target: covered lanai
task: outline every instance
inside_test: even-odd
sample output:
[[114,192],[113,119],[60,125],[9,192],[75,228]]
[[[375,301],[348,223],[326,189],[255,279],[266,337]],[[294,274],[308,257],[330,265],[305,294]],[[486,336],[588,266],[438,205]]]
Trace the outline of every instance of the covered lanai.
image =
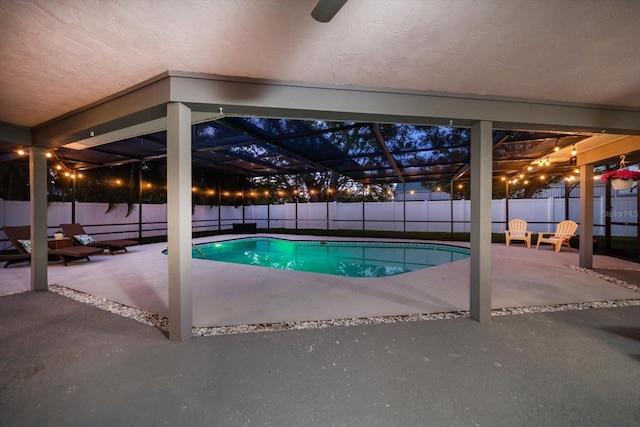
[[[639,141],[636,136],[608,135],[621,130],[613,127],[598,126],[598,136],[589,136],[597,131],[589,122],[592,108],[572,107],[571,116],[562,120],[564,107],[544,106],[531,115],[532,105],[527,105],[517,114],[522,102],[449,98],[450,108],[433,108],[434,100],[442,101],[446,96],[421,93],[388,93],[366,89],[325,88],[169,72],[142,84],[128,92],[33,131],[32,139],[44,142],[31,148],[30,164],[32,172],[32,221],[34,246],[32,284],[33,289],[47,289],[46,250],[38,253],[38,230],[46,243],[46,150],[59,147],[59,155],[70,161],[85,163],[79,169],[93,163],[89,156],[119,156],[115,161],[166,155],[168,171],[170,326],[172,339],[183,339],[191,334],[191,169],[192,161],[245,174],[259,175],[325,168],[338,170],[355,180],[369,183],[379,181],[401,182],[458,179],[465,174],[470,176],[472,205],[471,238],[472,261],[470,297],[472,317],[481,321],[488,320],[491,311],[490,258],[490,229],[490,191],[492,175],[512,173],[544,155],[559,156],[565,151],[596,144],[597,149],[586,150],[573,161],[556,161],[559,168],[580,167],[581,186],[586,189],[592,187],[593,165],[623,153],[633,153]],[[458,164],[453,165],[433,161],[428,149],[417,150],[409,156],[384,139],[378,129],[383,123],[400,123],[423,125],[470,126],[470,144],[451,148],[461,151]],[[367,153],[346,153],[326,140],[326,130],[312,130],[297,120],[310,117],[319,120],[348,122],[342,128],[365,129],[372,134],[371,152]],[[591,199],[583,195],[581,205],[581,237],[590,239],[592,231]],[[514,159],[509,151],[509,140],[523,134],[532,138],[525,143],[530,148]],[[274,135],[274,123],[253,117],[283,118],[280,123],[300,133]],[[592,254],[589,245],[581,245],[580,266],[590,267]],[[266,100],[247,102],[251,91],[270,94]],[[208,126],[213,130],[199,133],[216,137],[193,139],[199,126]],[[547,133],[535,134],[536,122],[545,121],[556,123],[546,125]],[[459,111],[496,120],[475,120],[459,116]],[[618,119],[632,121],[635,113],[619,110]],[[152,132],[166,127],[166,143]],[[574,126],[573,135],[552,130]],[[264,123],[271,124],[271,134],[259,128]],[[531,130],[525,133],[501,131],[520,128]],[[496,159],[496,146],[506,157]],[[558,152],[553,149],[558,141],[562,146]],[[430,176],[430,167],[440,172]],[[14,141],[27,147],[27,141]],[[364,158],[378,161],[357,162]],[[130,113],[122,118],[122,109]],[[509,123],[504,116],[517,120]]]
[[[74,169],[166,156],[168,172],[169,319],[171,340],[183,340],[191,335],[191,163],[252,176],[329,169],[362,183],[471,180],[471,239],[470,306],[473,319],[488,321],[491,307],[490,210],[492,177],[515,173],[543,156],[557,169],[580,168],[580,234],[587,242],[592,237],[592,191],[594,166],[613,163],[621,153],[636,159],[640,145],[640,111],[637,102],[637,55],[632,49],[637,36],[637,5],[631,2],[600,2],[596,8],[583,7],[585,21],[592,20],[609,37],[593,49],[611,57],[604,69],[575,66],[574,58],[587,43],[563,46],[563,55],[550,55],[539,63],[554,64],[553,72],[529,72],[532,81],[522,80],[522,70],[539,68],[517,53],[524,51],[544,51],[549,42],[532,36],[541,32],[532,22],[546,22],[546,6],[523,15],[519,7],[503,5],[490,20],[483,4],[452,5],[448,2],[405,2],[406,9],[393,2],[380,2],[384,18],[376,19],[375,8],[349,1],[329,25],[306,21],[313,2],[297,2],[291,9],[283,2],[218,2],[196,5],[164,1],[150,10],[136,1],[127,6],[103,5],[105,20],[88,27],[95,12],[85,5],[64,2],[61,8],[15,2],[3,3],[1,20],[7,34],[2,43],[3,60],[0,139],[5,158],[13,156],[13,149],[29,148],[33,256],[31,280],[33,290],[47,289],[46,216],[47,151],[54,150]],[[401,141],[386,141],[379,127],[397,123],[419,126],[445,126],[471,129],[469,144],[442,148],[449,154],[438,160],[429,154],[431,146],[405,148]],[[343,132],[369,132],[370,143],[354,152],[328,141],[328,132],[300,124],[302,120],[337,122]],[[248,18],[272,23],[264,28],[288,28],[295,36],[279,30],[262,39],[240,40],[232,34],[238,27],[224,24]],[[368,34],[393,34],[402,27],[399,44],[393,37],[371,49],[380,63],[364,72],[372,58],[359,55],[367,27],[374,30]],[[432,63],[433,57],[448,51],[442,34],[465,34],[441,67]],[[512,58],[501,68],[486,62],[495,56],[496,39],[514,42],[500,49],[501,57]],[[428,16],[438,27],[445,21],[452,29],[431,33],[425,22],[408,23],[412,16]],[[238,53],[241,45],[255,50],[255,63],[245,67]],[[589,245],[580,245],[580,266],[590,268],[593,256]],[[165,18],[131,25],[121,25],[149,12]],[[202,59],[203,39],[217,46],[215,58]],[[573,22],[575,6],[559,5],[555,16],[567,15],[566,22]],[[557,26],[548,26],[551,40],[580,39],[560,34]],[[571,69],[587,69],[577,85],[567,83],[576,78]],[[621,64],[615,78],[603,79],[612,64]],[[405,49],[399,58],[418,58],[395,66],[399,46]],[[215,13],[218,27],[202,21],[202,16]],[[512,23],[513,27],[498,25],[480,26],[482,20]],[[587,26],[583,22],[565,30],[582,34]],[[43,66],[40,43],[49,47]],[[276,123],[293,130],[277,133]],[[94,53],[107,52],[113,64]],[[223,40],[237,40],[231,51]],[[148,38],[153,33],[167,44]],[[350,23],[363,30],[353,34]],[[472,77],[462,70],[476,68]],[[515,39],[513,28],[525,36]],[[212,26],[227,31],[213,34]],[[153,66],[141,69],[146,59]],[[123,28],[117,36],[111,28]],[[306,39],[308,50],[298,43]],[[268,47],[278,43],[277,53]],[[197,132],[205,126],[212,132]]]

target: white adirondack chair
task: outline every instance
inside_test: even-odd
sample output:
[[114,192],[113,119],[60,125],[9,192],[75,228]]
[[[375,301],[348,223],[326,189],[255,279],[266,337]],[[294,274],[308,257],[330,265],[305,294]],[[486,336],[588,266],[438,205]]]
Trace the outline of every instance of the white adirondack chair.
[[510,246],[510,242],[513,240],[518,241],[524,241],[529,249],[530,249],[532,232],[527,230],[527,222],[521,219],[514,219],[508,222],[508,230],[505,230],[505,234],[506,246]]
[[578,224],[570,220],[566,220],[558,223],[555,233],[538,233],[538,236],[536,250],[541,243],[548,243],[554,246],[555,252],[559,252],[562,245],[566,245],[571,252],[571,247],[569,241],[570,237],[573,237],[578,227]]

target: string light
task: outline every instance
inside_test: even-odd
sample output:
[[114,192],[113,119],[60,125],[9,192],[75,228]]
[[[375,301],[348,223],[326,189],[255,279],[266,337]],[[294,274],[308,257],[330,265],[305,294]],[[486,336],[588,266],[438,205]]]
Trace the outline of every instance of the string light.
[[575,143],[572,147],[571,156],[574,157],[576,156],[577,152],[576,148],[575,147]]

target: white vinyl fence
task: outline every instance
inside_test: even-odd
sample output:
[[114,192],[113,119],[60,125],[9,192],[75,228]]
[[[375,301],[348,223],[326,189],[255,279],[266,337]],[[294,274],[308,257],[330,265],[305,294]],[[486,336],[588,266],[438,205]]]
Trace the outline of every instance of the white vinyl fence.
[[[470,232],[470,200],[445,201],[406,201],[351,203],[325,202],[270,205],[250,205],[244,207],[244,222],[253,222],[261,229],[339,229],[358,230],[451,232]],[[100,239],[149,237],[166,235],[167,208],[164,204],[142,205],[142,215],[138,205],[134,205],[132,212],[127,216],[127,205],[119,205],[107,213],[108,203],[76,203],[76,222],[82,223],[89,234],[98,235]],[[565,219],[565,198],[548,198],[544,199],[509,199],[509,219],[520,218],[528,222],[531,232],[555,231],[555,224]],[[193,210],[192,222],[194,231],[231,230],[233,223],[243,222],[243,208],[231,206],[197,206]],[[29,221],[29,201],[5,201],[0,198],[0,225],[26,225]],[[612,198],[613,208],[611,214],[613,221],[637,224],[638,216],[636,197]],[[70,202],[52,202],[48,208],[49,236],[59,229],[59,224],[71,222],[72,211]],[[501,233],[505,227],[505,199],[492,200],[492,232]],[[594,202],[594,234],[604,235],[605,212],[604,197],[595,197]],[[579,223],[579,199],[572,197],[569,201],[569,218]],[[612,226],[612,236],[635,235],[635,227]],[[4,234],[0,232],[0,251],[10,246]]]

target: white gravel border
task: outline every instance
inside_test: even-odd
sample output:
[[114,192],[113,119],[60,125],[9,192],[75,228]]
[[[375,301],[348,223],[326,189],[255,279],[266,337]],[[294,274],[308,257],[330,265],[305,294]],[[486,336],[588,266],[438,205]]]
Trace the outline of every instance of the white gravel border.
[[[405,322],[466,318],[470,317],[470,311],[456,311],[452,312],[388,316],[310,321],[304,321],[210,327],[193,327],[192,336],[208,336],[293,330],[321,329],[325,328]],[[167,332],[168,328],[168,319],[155,313],[128,306],[59,285],[52,285],[48,288],[52,292],[124,317],[132,319]],[[602,301],[579,303],[558,304],[494,309],[490,312],[492,316],[520,315],[525,314],[583,310],[597,308],[607,308],[633,306],[640,306],[640,299]],[[615,278],[604,275],[591,270],[572,265],[569,267],[578,270],[615,284],[640,293],[640,287]]]
[[[599,278],[625,288],[638,292],[640,292],[640,286],[628,283],[622,280],[605,275],[595,271],[574,265],[571,265],[570,268],[587,273],[588,274]],[[638,271],[634,269],[611,268],[607,268],[608,270],[631,271]]]

